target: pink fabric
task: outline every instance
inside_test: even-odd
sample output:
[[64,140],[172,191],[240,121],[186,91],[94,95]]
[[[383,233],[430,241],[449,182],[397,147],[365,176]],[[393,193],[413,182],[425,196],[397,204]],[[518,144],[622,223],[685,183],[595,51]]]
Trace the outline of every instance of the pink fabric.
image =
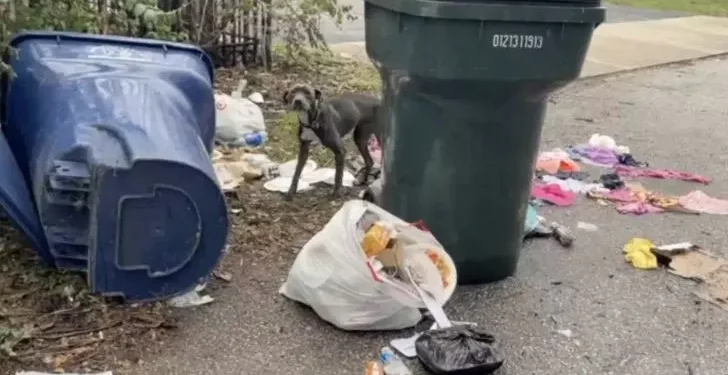
[[368,143],[368,150],[373,159],[375,163],[381,165],[381,162],[382,152],[380,144],[376,137],[372,135],[369,140]]
[[634,196],[631,190],[627,188],[622,188],[615,190],[611,191],[603,195],[604,198],[614,202],[620,202],[624,203],[635,202],[639,200],[638,198]]
[[679,198],[680,205],[689,210],[706,214],[723,215],[728,215],[728,201],[711,197],[699,190],[697,190]]
[[576,194],[563,189],[557,184],[536,184],[532,186],[531,193],[531,197],[551,203],[558,206],[569,206],[573,204],[576,198]]
[[629,203],[625,203],[619,204],[615,207],[617,211],[623,214],[631,214],[640,215],[652,213],[659,213],[664,212],[664,209],[655,206],[646,202],[633,202]]
[[640,177],[646,177],[662,179],[676,179],[685,181],[696,182],[705,184],[709,184],[712,180],[708,177],[702,176],[690,173],[664,169],[654,169],[634,167],[625,165],[616,165],[613,169],[615,174],[624,177],[629,177],[633,178]]

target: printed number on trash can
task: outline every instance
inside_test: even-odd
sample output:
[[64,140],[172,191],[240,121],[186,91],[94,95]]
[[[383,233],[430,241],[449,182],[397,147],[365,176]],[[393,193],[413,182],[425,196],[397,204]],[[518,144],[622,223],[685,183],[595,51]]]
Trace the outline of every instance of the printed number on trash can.
[[541,49],[543,46],[543,37],[538,35],[529,35],[507,34],[494,34],[492,41],[493,47],[498,48],[525,49]]

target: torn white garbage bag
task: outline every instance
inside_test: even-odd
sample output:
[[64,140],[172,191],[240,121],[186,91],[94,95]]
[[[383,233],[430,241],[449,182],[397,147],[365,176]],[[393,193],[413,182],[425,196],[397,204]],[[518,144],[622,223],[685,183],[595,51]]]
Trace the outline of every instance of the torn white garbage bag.
[[265,140],[266,128],[263,113],[260,107],[248,98],[243,98],[240,88],[229,95],[218,93],[215,94],[216,117],[216,139],[219,143],[235,146],[241,146],[246,145],[257,146]]
[[442,305],[450,298],[456,286],[457,275],[452,260],[432,234],[417,228],[371,203],[359,200],[353,200],[346,203],[331,219],[300,251],[280,292],[288,298],[308,305],[323,319],[344,330],[396,330],[415,326],[422,318],[420,310],[426,307],[414,287],[400,271],[409,267],[415,271],[413,278],[419,287],[433,296],[437,304]]

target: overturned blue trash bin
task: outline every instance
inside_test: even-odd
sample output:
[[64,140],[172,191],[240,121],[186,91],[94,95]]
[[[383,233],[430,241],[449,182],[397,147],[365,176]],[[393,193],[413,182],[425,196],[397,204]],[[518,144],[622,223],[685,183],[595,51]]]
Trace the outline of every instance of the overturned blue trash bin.
[[18,53],[9,61],[17,77],[4,80],[0,118],[5,139],[0,139],[0,203],[45,261],[59,268],[84,271],[92,292],[133,301],[161,299],[187,292],[209,275],[221,256],[226,240],[229,225],[225,200],[217,182],[209,156],[213,146],[215,115],[213,91],[213,69],[208,56],[199,49],[188,45],[142,39],[53,32],[31,32],[18,35],[10,42]]

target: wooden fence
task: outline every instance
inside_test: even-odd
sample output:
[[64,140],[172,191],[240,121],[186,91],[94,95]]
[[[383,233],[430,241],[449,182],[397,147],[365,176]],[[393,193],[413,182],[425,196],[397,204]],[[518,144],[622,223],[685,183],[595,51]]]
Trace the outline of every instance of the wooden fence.
[[271,62],[272,23],[271,0],[158,0],[158,5],[162,10],[169,11],[184,7],[180,13],[179,26],[190,35],[190,39],[208,52],[218,67],[259,67],[270,68]]

